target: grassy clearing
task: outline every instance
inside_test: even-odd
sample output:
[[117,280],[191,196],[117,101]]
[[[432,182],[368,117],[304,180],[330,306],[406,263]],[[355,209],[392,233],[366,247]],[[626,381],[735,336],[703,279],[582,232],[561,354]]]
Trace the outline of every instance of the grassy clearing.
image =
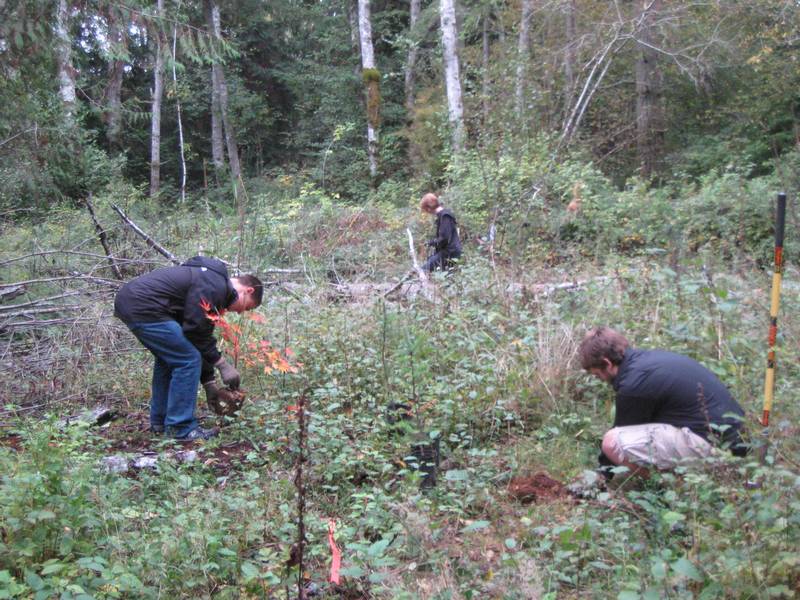
[[[662,598],[793,597],[799,590],[800,472],[797,429],[800,352],[798,322],[798,270],[787,268],[781,314],[778,388],[765,461],[721,459],[694,471],[661,475],[646,489],[581,501],[566,498],[523,504],[507,493],[512,476],[543,472],[564,483],[594,465],[599,439],[611,419],[611,391],[581,374],[572,359],[585,328],[603,322],[623,330],[638,346],[667,348],[692,355],[717,373],[746,409],[751,435],[759,436],[770,275],[744,262],[716,260],[713,254],[686,256],[676,263],[668,253],[608,257],[603,263],[558,261],[520,272],[475,254],[456,275],[437,283],[437,301],[353,303],[332,300],[324,283],[332,265],[355,264],[332,245],[307,262],[302,295],[272,287],[260,311],[265,323],[241,319],[245,339],[291,348],[303,369],[297,374],[264,373],[258,364],[241,368],[249,397],[238,419],[225,422],[221,438],[196,448],[197,460],[184,464],[167,458],[173,447],[142,432],[147,410],[150,357],[111,315],[110,292],[82,297],[81,320],[41,330],[5,332],[1,374],[7,383],[0,434],[0,597],[191,598],[296,597],[297,568],[290,559],[297,536],[295,473],[297,419],[290,407],[306,389],[310,406],[306,510],[307,546],[304,576],[331,598]],[[389,215],[376,235],[386,240],[360,277],[398,276],[405,252],[401,226]],[[442,461],[436,488],[423,492],[410,454],[412,442],[439,438]],[[58,427],[58,418],[99,403],[112,403],[123,417],[101,428]],[[4,275],[5,282],[68,272],[78,259],[64,256],[16,263]],[[159,468],[112,476],[99,467],[102,456],[144,451],[160,455]],[[335,519],[345,578],[339,587],[325,583],[329,558],[327,531],[329,518]],[[413,415],[407,427],[392,426],[386,412],[392,403],[409,404]],[[589,281],[578,290],[543,290],[533,285],[577,279]],[[19,255],[31,232],[16,231],[7,256]],[[65,236],[91,240],[75,214]],[[153,226],[185,240],[187,222]],[[142,248],[119,232],[130,257],[142,258]],[[761,481],[760,489],[746,489],[745,481]],[[307,221],[310,237],[324,235]]]

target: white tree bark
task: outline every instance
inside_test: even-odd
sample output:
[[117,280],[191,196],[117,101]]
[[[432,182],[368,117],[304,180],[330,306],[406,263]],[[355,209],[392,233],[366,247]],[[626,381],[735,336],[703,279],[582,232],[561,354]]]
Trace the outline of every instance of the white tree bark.
[[60,99],[64,103],[66,115],[71,119],[74,115],[76,99],[75,72],[71,62],[71,38],[69,32],[69,26],[70,18],[68,0],[58,0],[55,28],[55,37],[58,45],[56,50]]
[[179,147],[181,160],[181,201],[185,203],[185,192],[187,177],[187,173],[184,148],[184,142],[182,122],[181,108],[176,69],[176,61],[177,25],[173,25],[173,32],[172,57],[172,70],[173,82],[176,106],[179,143]]
[[445,81],[448,104],[448,113],[451,130],[453,150],[458,153],[463,150],[465,142],[465,131],[459,61],[457,49],[457,38],[455,4],[455,0],[440,0],[440,20],[442,35]]
[[[163,97],[164,43],[164,36],[159,27],[155,37],[156,43],[154,71],[153,76],[154,80],[151,92],[152,101],[151,116],[151,149],[150,172],[150,196],[154,197],[158,195],[160,187],[160,154],[161,120],[161,106]],[[157,5],[159,20],[163,17],[164,9],[164,0],[158,0]]]
[[567,113],[571,106],[575,91],[575,69],[577,38],[576,11],[575,0],[565,0],[565,31],[566,43],[564,53],[564,78],[565,82],[564,89],[564,112]]
[[527,73],[529,60],[530,46],[530,25],[533,9],[533,0],[522,0],[521,11],[521,20],[518,39],[516,75],[515,86],[515,112],[518,119],[522,119],[525,103],[525,98],[527,86]]
[[378,169],[378,129],[377,117],[379,113],[379,82],[375,81],[376,71],[372,38],[371,16],[370,9],[370,0],[358,0],[359,29],[362,69],[367,90],[367,135],[369,168],[371,177],[376,178]]
[[405,71],[405,103],[407,111],[411,117],[415,103],[415,89],[416,65],[419,48],[417,41],[414,39],[415,35],[415,29],[418,22],[421,10],[421,0],[410,0],[410,13],[409,30],[412,41],[408,52]]
[[[219,175],[224,167],[224,145],[219,94],[219,85],[217,81],[217,71],[212,64],[211,73],[211,138],[212,162],[214,166],[217,183],[219,185]],[[214,22],[209,16],[209,23]]]

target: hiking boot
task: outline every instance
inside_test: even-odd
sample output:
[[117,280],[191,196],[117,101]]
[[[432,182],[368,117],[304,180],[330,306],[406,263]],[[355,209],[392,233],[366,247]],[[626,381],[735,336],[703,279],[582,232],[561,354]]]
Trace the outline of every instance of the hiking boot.
[[150,433],[154,435],[162,435],[165,433],[165,429],[164,425],[151,424],[149,430]]
[[217,436],[219,432],[219,428],[214,428],[206,429],[198,426],[198,427],[192,430],[184,436],[175,438],[176,441],[183,442],[189,442],[199,440],[208,440]]

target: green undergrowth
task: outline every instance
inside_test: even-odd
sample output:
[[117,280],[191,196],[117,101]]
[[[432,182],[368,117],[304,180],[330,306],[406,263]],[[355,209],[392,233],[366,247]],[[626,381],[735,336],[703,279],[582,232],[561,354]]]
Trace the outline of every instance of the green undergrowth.
[[[241,412],[187,464],[172,459],[176,448],[141,431],[147,420],[151,358],[112,314],[115,283],[88,214],[83,207],[54,207],[47,222],[3,222],[2,284],[32,280],[15,304],[74,293],[55,300],[76,306],[43,314],[60,322],[50,326],[11,328],[0,320],[0,374],[5,385],[0,420],[0,598],[297,598],[296,578],[298,421],[296,408],[303,395],[310,415],[304,468],[306,549],[302,576],[329,597],[422,598],[794,598],[799,588],[800,443],[797,430],[800,370],[798,274],[789,237],[778,333],[775,402],[770,430],[760,428],[771,279],[769,212],[777,180],[744,178],[735,168],[689,184],[650,189],[636,181],[619,193],[595,169],[574,157],[553,165],[544,148],[528,148],[525,160],[465,158],[444,197],[460,216],[466,259],[453,275],[436,274],[431,291],[384,295],[385,286],[358,300],[331,284],[394,285],[409,268],[407,226],[421,249],[432,224],[419,216],[414,195],[384,185],[361,205],[349,205],[295,173],[250,183],[246,218],[241,228],[235,208],[208,195],[169,206],[149,202],[135,189],[111,189],[93,199],[96,212],[126,279],[169,263],[119,222],[113,203],[175,255],[214,254],[264,275],[269,285],[257,319],[229,315],[242,330],[239,366],[248,398]],[[748,460],[726,459],[656,477],[645,488],[580,501],[567,498],[523,504],[508,495],[509,482],[517,475],[544,473],[564,484],[594,465],[600,438],[613,418],[613,391],[580,371],[574,356],[584,331],[599,323],[622,330],[638,347],[663,348],[691,355],[716,373],[745,408],[748,435],[758,449]],[[101,459],[143,449],[159,457],[159,469],[110,474]],[[59,426],[62,418],[98,404],[112,405],[122,416],[104,427]],[[248,348],[262,342],[277,350],[289,348],[298,373],[270,371]],[[333,518],[343,558],[342,584],[328,585],[328,521]],[[441,459],[436,485],[429,489],[414,447],[438,443]],[[475,243],[494,219],[498,228],[494,247]],[[578,195],[583,208],[570,217],[563,206]],[[206,412],[201,393],[199,405],[207,426],[221,423]],[[489,198],[498,198],[504,209],[495,212]],[[1,304],[0,318],[7,319],[10,303]],[[75,283],[75,273],[97,278]]]
[[[798,332],[794,320],[782,320],[774,425],[765,439],[756,421],[761,409],[769,273],[703,256],[676,264],[657,253],[641,259],[620,258],[581,270],[582,287],[574,291],[535,286],[572,279],[555,267],[512,280],[478,256],[450,277],[438,278],[434,303],[423,298],[357,303],[331,299],[322,285],[302,295],[271,291],[259,311],[265,322],[231,316],[242,328],[242,339],[292,349],[299,373],[265,372],[262,364],[239,361],[249,398],[238,418],[224,426],[220,438],[198,449],[200,459],[184,465],[168,458],[170,445],[153,439],[148,448],[162,457],[157,470],[124,475],[105,473],[100,460],[131,435],[124,425],[147,412],[150,359],[106,309],[91,330],[50,334],[72,353],[39,354],[39,361],[53,360],[50,400],[38,413],[27,412],[24,402],[6,401],[0,463],[0,597],[41,598],[216,597],[296,597],[297,566],[289,559],[297,536],[297,493],[294,480],[298,451],[296,404],[305,390],[310,415],[305,470],[307,549],[303,575],[332,596],[403,598],[663,598],[793,597],[800,572],[795,550],[800,540],[797,420]],[[731,459],[656,477],[644,490],[523,505],[507,495],[508,481],[517,474],[544,472],[565,483],[594,465],[599,440],[611,419],[611,390],[581,374],[573,358],[582,332],[600,322],[622,329],[638,346],[667,348],[694,356],[718,374],[745,407],[750,435],[757,445],[769,443],[765,461]],[[59,427],[57,418],[79,406],[110,400],[124,417],[102,428]],[[424,489],[412,446],[438,440],[442,460],[435,488]],[[342,585],[328,585],[328,519],[334,519],[343,558]],[[253,445],[222,473],[209,458],[243,440]],[[788,268],[783,311],[797,312],[796,269]]]

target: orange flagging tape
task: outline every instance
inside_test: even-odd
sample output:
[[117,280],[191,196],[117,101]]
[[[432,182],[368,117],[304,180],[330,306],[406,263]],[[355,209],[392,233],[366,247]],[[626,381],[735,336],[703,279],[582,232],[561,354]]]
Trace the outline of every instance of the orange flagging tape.
[[329,580],[331,583],[338,584],[340,583],[340,577],[339,573],[341,565],[341,553],[334,540],[335,524],[335,520],[330,519],[328,523],[329,527],[328,539],[332,555],[330,575]]

